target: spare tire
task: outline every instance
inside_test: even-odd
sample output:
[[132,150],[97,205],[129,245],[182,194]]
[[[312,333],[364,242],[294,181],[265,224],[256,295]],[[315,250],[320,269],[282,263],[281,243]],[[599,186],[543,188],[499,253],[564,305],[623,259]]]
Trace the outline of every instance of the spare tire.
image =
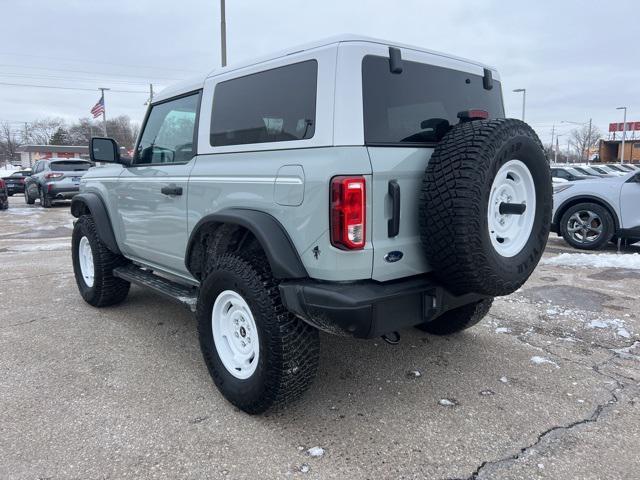
[[533,129],[524,122],[514,119],[473,120],[455,126],[436,147],[430,159],[423,179],[420,209],[420,232],[422,244],[428,260],[440,282],[455,294],[474,293],[495,296],[506,295],[515,291],[528,279],[541,257],[549,234],[552,206],[552,186],[549,165],[539,139]]

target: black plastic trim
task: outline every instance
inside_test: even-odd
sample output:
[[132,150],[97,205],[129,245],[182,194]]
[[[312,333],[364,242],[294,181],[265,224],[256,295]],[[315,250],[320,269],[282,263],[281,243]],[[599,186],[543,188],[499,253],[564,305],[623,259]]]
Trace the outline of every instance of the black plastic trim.
[[389,47],[389,66],[391,74],[399,74],[403,72],[402,60],[401,53],[401,49],[394,47]]
[[483,85],[484,89],[488,90],[492,90],[493,88],[493,82],[492,73],[490,69],[484,68],[483,71]]
[[82,215],[83,206],[86,206],[94,220],[99,238],[107,247],[111,251],[121,256],[121,252],[117,244],[110,219],[103,200],[96,193],[82,193],[74,196],[71,205],[71,212],[74,217],[78,218]]
[[279,279],[300,279],[308,276],[300,258],[291,240],[283,226],[272,216],[264,212],[249,209],[235,208],[229,208],[216,213],[205,216],[195,226],[190,236],[185,257],[185,265],[190,271],[190,259],[199,231],[204,227],[211,224],[231,224],[238,225],[247,229],[254,235],[266,253],[273,275]]
[[392,215],[388,222],[388,237],[392,238],[399,234],[400,224],[401,198],[400,186],[396,180],[390,180],[388,184],[388,192],[392,201]]
[[283,281],[279,287],[282,299],[286,308],[313,326],[329,333],[360,338],[372,338],[405,328],[433,320],[447,311],[489,297],[473,293],[457,296],[453,295],[429,276],[424,275],[383,283],[370,280],[355,282],[324,282],[308,279],[300,281]]

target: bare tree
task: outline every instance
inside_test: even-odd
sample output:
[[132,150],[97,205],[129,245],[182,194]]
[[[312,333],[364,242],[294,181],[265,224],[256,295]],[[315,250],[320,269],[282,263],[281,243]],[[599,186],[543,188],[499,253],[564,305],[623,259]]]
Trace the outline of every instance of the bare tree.
[[88,145],[92,136],[98,135],[98,136],[102,134],[102,127],[98,125],[89,118],[80,118],[78,122],[71,125],[68,131],[70,144],[75,145]]
[[31,123],[27,131],[27,139],[26,143],[29,143],[37,145],[48,145],[50,142],[53,135],[60,127],[64,127],[64,121],[60,118],[45,118],[43,119],[39,119]]
[[12,129],[11,125],[7,122],[2,122],[0,125],[0,159],[5,164],[17,159],[18,155],[16,151],[18,147],[22,144],[20,136],[16,130]]
[[597,127],[586,125],[570,131],[570,143],[576,151],[581,159],[588,159],[589,149],[593,148],[601,137],[602,133]]

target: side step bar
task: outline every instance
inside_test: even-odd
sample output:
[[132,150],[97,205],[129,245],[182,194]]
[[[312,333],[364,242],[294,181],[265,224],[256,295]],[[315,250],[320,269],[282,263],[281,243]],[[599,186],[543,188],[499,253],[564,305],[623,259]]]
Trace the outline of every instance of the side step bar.
[[190,308],[191,312],[195,312],[197,301],[197,288],[184,285],[159,276],[150,271],[144,269],[132,264],[125,266],[113,269],[113,275],[134,284],[149,288],[157,293],[174,300]]

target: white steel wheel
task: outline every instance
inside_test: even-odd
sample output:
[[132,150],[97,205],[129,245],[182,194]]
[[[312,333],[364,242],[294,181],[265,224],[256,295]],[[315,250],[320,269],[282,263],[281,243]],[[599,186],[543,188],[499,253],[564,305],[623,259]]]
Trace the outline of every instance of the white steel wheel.
[[213,338],[216,350],[221,361],[229,373],[239,379],[247,379],[254,373],[258,365],[260,348],[258,332],[254,318],[248,305],[241,295],[231,290],[225,290],[219,294],[213,305],[211,321]]
[[78,257],[81,273],[85,283],[90,289],[94,284],[94,264],[93,255],[90,243],[87,237],[83,236],[80,240],[78,250]]
[[[522,161],[515,159],[507,162],[500,168],[491,186],[488,208],[488,226],[491,242],[496,252],[504,257],[512,257],[521,252],[531,236],[536,212],[536,191],[532,175],[528,168]],[[501,213],[501,204],[515,204],[524,205],[525,209],[521,214],[507,213]]]

